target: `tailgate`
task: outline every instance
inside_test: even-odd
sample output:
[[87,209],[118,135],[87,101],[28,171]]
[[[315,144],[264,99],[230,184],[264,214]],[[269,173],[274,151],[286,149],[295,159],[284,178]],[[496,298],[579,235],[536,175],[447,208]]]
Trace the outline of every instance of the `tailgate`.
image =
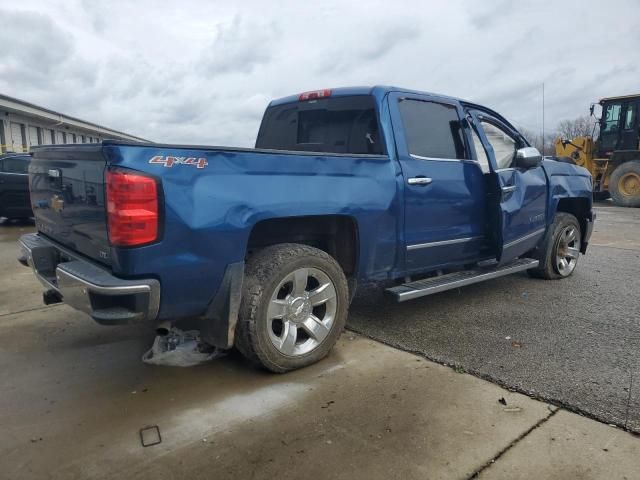
[[56,241],[101,263],[110,264],[109,244],[107,233],[107,219],[105,205],[104,172],[106,164],[101,145],[61,145],[35,148],[29,171],[31,201],[38,231]]

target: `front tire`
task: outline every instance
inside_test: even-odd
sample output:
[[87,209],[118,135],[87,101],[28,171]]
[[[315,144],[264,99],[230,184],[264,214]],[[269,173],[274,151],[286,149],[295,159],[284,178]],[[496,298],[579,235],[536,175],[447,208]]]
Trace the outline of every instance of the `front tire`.
[[539,266],[534,269],[526,270],[531,277],[549,279],[558,279],[565,278],[573,274],[579,259],[581,243],[581,232],[580,225],[575,216],[564,212],[557,212],[553,223],[547,232],[540,246],[532,256],[539,260]]
[[612,173],[609,179],[609,191],[615,205],[626,207],[640,207],[640,160],[632,160],[624,163],[618,166]]
[[245,278],[235,343],[238,350],[252,363],[277,373],[281,373],[310,365],[325,357],[336,343],[345,326],[349,301],[347,281],[339,263],[324,251],[302,244],[279,244],[262,249],[248,260],[245,272]]

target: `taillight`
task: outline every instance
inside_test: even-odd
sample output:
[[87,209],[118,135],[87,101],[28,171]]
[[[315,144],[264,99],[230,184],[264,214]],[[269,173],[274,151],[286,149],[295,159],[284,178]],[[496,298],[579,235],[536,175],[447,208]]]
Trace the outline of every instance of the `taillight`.
[[300,94],[298,100],[301,101],[305,101],[315,99],[325,98],[331,96],[331,90],[329,89],[320,90],[307,92]]
[[110,243],[115,246],[132,246],[145,244],[155,241],[158,237],[159,214],[158,209],[158,191],[156,179],[136,173],[120,171],[107,171],[105,176],[106,184],[108,231]]

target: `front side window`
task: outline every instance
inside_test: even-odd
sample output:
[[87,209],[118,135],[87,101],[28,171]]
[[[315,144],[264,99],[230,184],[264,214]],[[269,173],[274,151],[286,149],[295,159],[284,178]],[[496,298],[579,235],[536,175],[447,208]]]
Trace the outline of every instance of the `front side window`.
[[473,142],[477,157],[477,159],[483,173],[490,173],[489,161],[484,147],[480,139],[473,127],[471,130]]
[[603,125],[602,132],[613,132],[618,130],[621,111],[621,104],[616,103],[614,104],[609,104],[605,107],[602,121]]
[[497,169],[512,168],[517,148],[517,142],[510,134],[490,123],[482,120],[480,123],[487,139],[493,149],[496,161]]
[[402,99],[399,104],[399,108],[404,128],[409,153],[420,157],[450,159],[463,159],[467,158],[462,135],[460,120],[455,106],[428,101],[409,99]]

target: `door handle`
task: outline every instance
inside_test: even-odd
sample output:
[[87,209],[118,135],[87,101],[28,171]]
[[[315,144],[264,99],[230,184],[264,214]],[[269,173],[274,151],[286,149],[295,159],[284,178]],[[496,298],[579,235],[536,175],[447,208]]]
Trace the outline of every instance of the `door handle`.
[[432,178],[424,177],[412,177],[407,180],[408,185],[428,185],[432,183]]
[[511,186],[500,187],[503,193],[508,193],[512,192],[516,190],[517,186],[513,185]]

